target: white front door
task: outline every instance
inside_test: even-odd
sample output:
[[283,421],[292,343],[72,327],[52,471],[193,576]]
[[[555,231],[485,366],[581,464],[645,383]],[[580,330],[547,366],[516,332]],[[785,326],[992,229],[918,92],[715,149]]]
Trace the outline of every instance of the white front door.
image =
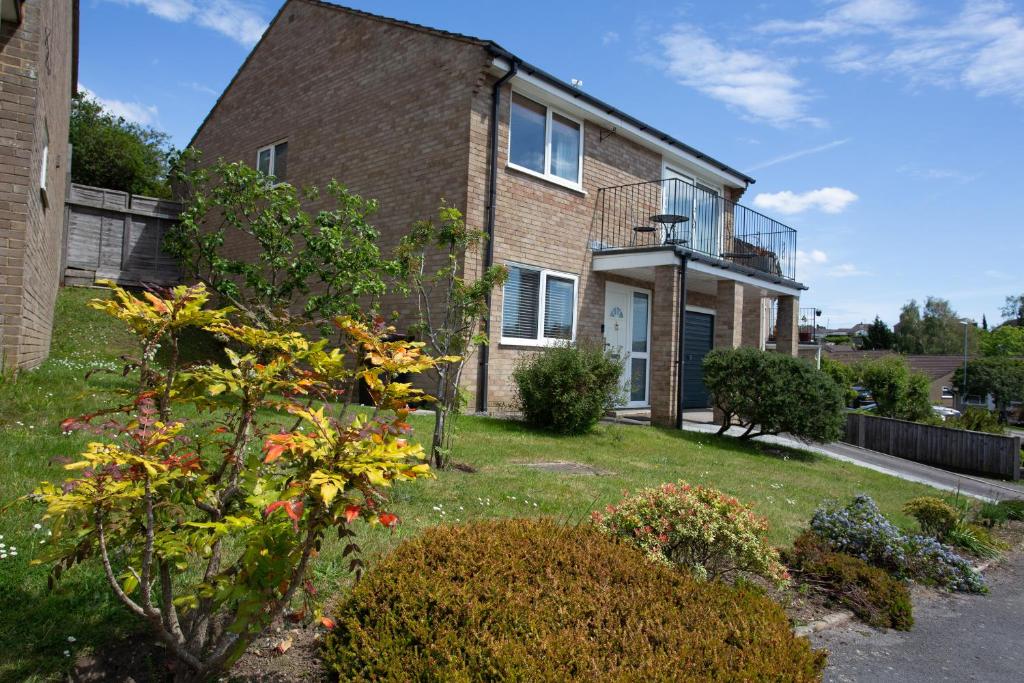
[[606,286],[604,321],[605,344],[623,361],[623,383],[624,403],[625,407],[645,407],[649,405],[650,365],[650,317],[651,291],[609,282]]

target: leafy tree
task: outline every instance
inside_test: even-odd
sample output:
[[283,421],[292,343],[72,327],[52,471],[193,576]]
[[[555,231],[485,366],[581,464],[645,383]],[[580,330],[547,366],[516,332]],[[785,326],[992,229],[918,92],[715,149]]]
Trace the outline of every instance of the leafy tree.
[[912,300],[902,307],[899,318],[899,322],[895,334],[895,348],[903,354],[919,354],[924,353],[923,332],[920,310],[916,300]]
[[374,315],[386,290],[385,275],[396,270],[393,263],[382,258],[377,244],[378,232],[368,221],[377,209],[376,201],[363,199],[333,180],[326,189],[334,206],[311,215],[302,208],[302,202],[320,197],[314,186],[301,193],[289,183],[274,183],[270,178],[243,163],[218,162],[211,167],[198,166],[199,154],[191,150],[174,175],[187,201],[178,223],[165,238],[165,248],[176,257],[187,275],[204,284],[231,304],[248,323],[262,329],[289,330],[305,325],[318,327],[323,334],[331,333],[331,320],[338,315]]
[[1004,324],[981,337],[980,343],[981,351],[984,356],[1024,356],[1024,328]]
[[890,356],[858,364],[856,371],[861,385],[870,391],[876,403],[878,414],[884,417],[914,421],[927,420],[933,415],[929,395],[930,383],[928,377],[922,373],[912,371],[904,359],[896,356]]
[[821,364],[820,368],[822,372],[829,376],[836,385],[843,389],[845,398],[844,404],[849,405],[857,398],[857,392],[852,388],[858,379],[854,368],[846,364],[823,355],[821,359]]
[[[359,552],[351,525],[359,519],[393,528],[399,518],[388,510],[381,488],[430,475],[421,447],[410,440],[407,417],[424,395],[396,377],[431,369],[436,361],[422,353],[421,344],[384,341],[388,328],[366,325],[349,318],[336,319],[346,350],[327,349],[325,340],[311,342],[298,332],[272,332],[231,322],[229,309],[207,310],[208,290],[201,284],[139,298],[114,286],[115,298],[91,303],[122,320],[140,340],[139,356],[125,371],[141,366],[138,388],[125,404],[63,422],[62,429],[86,429],[98,436],[78,458],[66,466],[71,478],[59,483],[43,482],[28,499],[44,504],[53,539],[40,560],[53,562],[53,580],[89,558],[98,558],[114,597],[142,621],[177,662],[175,678],[180,681],[214,681],[252,642],[269,631],[301,595],[306,605],[292,614],[298,619],[324,619],[308,577],[327,534],[344,539],[346,557]],[[167,368],[145,365],[158,344],[175,347],[183,330],[197,326],[233,340],[225,365],[211,363],[182,367],[173,359]],[[373,390],[377,411],[347,422],[336,417],[332,400],[351,375],[359,375]],[[271,409],[299,417],[305,427],[286,431],[259,418]],[[322,402],[316,409],[300,404],[295,399],[313,394]],[[185,420],[198,409],[209,416],[189,424]],[[347,353],[367,360],[363,365],[345,362]],[[349,569],[358,570],[362,561],[353,557]]]
[[[435,466],[444,468],[449,458],[456,417],[461,409],[461,377],[467,361],[476,345],[489,343],[486,335],[479,331],[481,322],[488,314],[489,295],[494,288],[502,285],[508,275],[505,266],[493,266],[479,277],[469,282],[464,278],[465,256],[471,249],[477,249],[485,236],[482,231],[467,228],[461,211],[443,204],[439,210],[437,223],[427,220],[417,222],[400,242],[397,259],[398,271],[405,287],[414,297],[417,304],[417,318],[409,330],[424,338],[430,350],[445,362],[436,366],[437,384],[434,406],[435,423],[430,455]],[[441,260],[439,267],[431,272],[432,263],[437,263],[438,253]]]
[[895,336],[889,327],[877,314],[874,321],[868,328],[867,333],[862,342],[864,349],[871,350],[887,350],[892,349],[895,342]]
[[150,127],[146,127],[115,116],[104,110],[101,104],[86,94],[80,93],[73,98],[70,121],[69,140],[73,148],[71,174],[73,182],[143,195],[164,198],[171,197],[171,192],[167,180],[169,165],[174,152],[169,142],[169,136]]
[[1016,295],[1010,295],[1005,298],[1005,303],[1001,310],[1003,316],[1009,323],[1018,327],[1024,327],[1024,293]]
[[988,332],[989,328],[985,314],[983,314],[981,327],[984,332]]
[[824,373],[818,371],[806,361],[786,355],[749,348],[717,349],[707,354],[703,363],[705,384],[710,392],[715,406],[724,416],[718,433],[722,434],[735,424],[746,428],[740,439],[746,439],[785,432],[799,438],[828,442],[838,439],[844,426],[844,389]]
[[1005,357],[986,357],[969,360],[967,367],[967,386],[964,387],[963,368],[958,368],[954,374],[954,383],[961,395],[984,396],[991,395],[999,412],[1004,413],[1013,401],[1024,401],[1024,361]]

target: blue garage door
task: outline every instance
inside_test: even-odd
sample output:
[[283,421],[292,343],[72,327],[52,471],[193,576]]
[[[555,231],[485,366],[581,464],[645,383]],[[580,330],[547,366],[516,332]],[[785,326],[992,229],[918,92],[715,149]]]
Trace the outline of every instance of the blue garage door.
[[705,356],[713,347],[714,315],[687,311],[685,321],[684,380],[684,408],[707,408],[710,404],[710,398],[703,381],[702,363]]

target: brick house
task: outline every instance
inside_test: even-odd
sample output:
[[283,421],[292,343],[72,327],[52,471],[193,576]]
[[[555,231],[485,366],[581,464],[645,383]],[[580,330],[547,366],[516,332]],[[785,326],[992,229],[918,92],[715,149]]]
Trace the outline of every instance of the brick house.
[[[466,257],[469,279],[491,262],[510,267],[509,281],[491,302],[490,347],[478,353],[479,367],[464,374],[479,410],[499,410],[512,400],[511,369],[518,356],[566,339],[601,338],[625,358],[627,407],[649,408],[656,424],[675,424],[681,374],[685,407],[707,406],[699,362],[710,347],[765,346],[771,308],[778,309],[774,338],[778,351],[797,355],[799,295],[805,287],[795,280],[795,230],[736,203],[753,179],[524,61],[493,42],[381,17],[315,0],[287,0],[192,139],[207,159],[243,160],[296,185],[323,185],[334,177],[359,194],[379,199],[381,209],[373,221],[382,234],[382,249],[389,250],[414,220],[434,215],[441,198],[464,211],[468,223],[492,235],[487,248]],[[407,303],[395,300],[388,307],[408,311]]]
[[66,180],[70,167],[68,133],[71,101],[77,82],[78,0],[0,0],[0,325],[0,366],[6,369],[34,367],[47,357],[51,339],[54,305],[60,278]]

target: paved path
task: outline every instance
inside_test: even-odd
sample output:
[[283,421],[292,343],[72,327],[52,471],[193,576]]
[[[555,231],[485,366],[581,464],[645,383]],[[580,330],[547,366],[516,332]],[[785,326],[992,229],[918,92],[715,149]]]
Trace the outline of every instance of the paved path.
[[943,593],[914,589],[914,628],[908,632],[890,631],[880,632],[861,625],[851,625],[811,635],[815,647],[826,647],[830,652],[825,681],[839,683],[891,682],[910,683],[940,681],[979,681],[994,683],[1024,680],[1024,649],[1021,642],[1021,634],[1024,627],[1024,552],[1016,552],[985,573],[990,585],[990,594],[982,596]]
[[[1024,486],[1012,482],[956,473],[908,460],[842,443],[824,444],[806,443],[790,437],[780,436],[776,437],[758,437],[759,441],[767,441],[819,453],[835,459],[853,463],[907,480],[927,484],[946,491],[959,491],[966,495],[987,500],[1024,499]],[[691,431],[712,432],[718,431],[716,425],[699,422],[685,421],[684,428]],[[738,436],[743,430],[735,426],[727,433]]]

